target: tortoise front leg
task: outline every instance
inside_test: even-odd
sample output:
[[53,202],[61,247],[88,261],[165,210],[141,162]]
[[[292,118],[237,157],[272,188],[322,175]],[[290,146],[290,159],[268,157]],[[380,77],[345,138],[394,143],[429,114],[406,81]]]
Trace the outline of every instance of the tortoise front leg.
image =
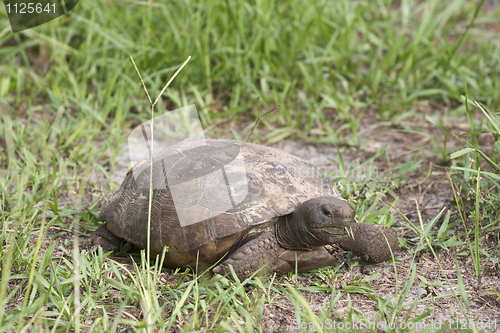
[[345,250],[350,251],[359,256],[368,263],[379,263],[384,261],[391,257],[391,251],[393,252],[397,249],[398,241],[397,232],[392,228],[386,226],[366,223],[352,223],[349,232],[352,236],[346,237],[337,244]]
[[263,232],[256,238],[246,243],[240,247],[222,263],[213,269],[213,272],[222,275],[230,273],[229,265],[232,266],[238,278],[243,279],[248,277],[259,268],[264,266],[264,272],[269,272],[278,258],[285,250],[279,246],[273,232]]
[[330,266],[337,262],[335,258],[327,251],[325,247],[320,247],[311,251],[298,251],[286,250],[279,246],[273,232],[265,232],[238,248],[229,258],[213,269],[214,273],[225,275],[230,273],[229,265],[232,266],[238,278],[243,279],[247,278],[255,271],[264,266],[263,273],[274,272],[280,275],[295,271],[297,264],[297,271],[302,272],[323,267]]
[[289,272],[305,272],[311,270],[329,266],[337,263],[336,258],[326,250],[324,246],[309,251],[301,251],[285,250],[279,257],[273,266],[272,271],[278,274],[285,274]]

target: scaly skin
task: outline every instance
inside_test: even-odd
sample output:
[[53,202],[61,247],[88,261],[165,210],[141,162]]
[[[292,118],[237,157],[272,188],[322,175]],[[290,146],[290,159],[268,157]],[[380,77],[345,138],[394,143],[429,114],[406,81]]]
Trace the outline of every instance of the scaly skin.
[[246,243],[240,247],[226,260],[213,269],[214,272],[221,275],[225,275],[231,272],[230,271],[229,265],[232,266],[237,276],[241,279],[249,276],[261,267],[265,266],[262,271],[267,272],[271,271],[272,267],[279,257],[285,250],[279,246],[273,233],[268,231],[262,233],[256,238]]
[[391,251],[388,245],[389,244],[393,252],[395,250],[397,243],[397,234],[395,230],[389,227],[374,224],[356,223],[352,223],[350,228],[355,238],[347,237],[337,243],[343,250],[351,251],[369,263],[379,263],[384,261],[391,257]]
[[[239,247],[229,258],[213,269],[216,274],[225,275],[230,273],[230,264],[240,280],[246,278],[263,266],[263,273],[274,272],[281,274],[296,271],[301,272],[331,265],[336,262],[334,256],[328,253],[323,246],[307,251],[295,251],[285,249],[279,245],[274,233],[267,231],[261,234],[256,238]],[[397,234],[395,230],[388,227],[372,224],[351,223],[344,237],[337,244],[347,251],[351,251],[369,263],[380,263],[391,257],[391,248],[393,252],[397,245]]]

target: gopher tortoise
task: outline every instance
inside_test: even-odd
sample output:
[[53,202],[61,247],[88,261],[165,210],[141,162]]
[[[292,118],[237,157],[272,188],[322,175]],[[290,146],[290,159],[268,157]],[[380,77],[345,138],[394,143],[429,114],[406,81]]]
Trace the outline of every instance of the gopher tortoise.
[[106,223],[94,232],[91,239],[107,251],[119,249],[123,239],[142,249],[147,248],[148,230],[149,187],[153,188],[151,207],[150,232],[150,255],[159,255],[167,245],[164,267],[206,269],[219,262],[213,271],[220,274],[228,274],[230,264],[239,278],[246,278],[264,265],[264,271],[281,274],[297,271],[301,272],[331,265],[337,261],[328,250],[334,244],[359,256],[369,263],[379,263],[389,258],[397,243],[397,235],[394,229],[385,226],[353,222],[354,213],[347,201],[341,198],[333,183],[305,160],[271,147],[229,140],[207,140],[189,139],[154,154],[152,174],[149,160],[140,162],[129,171],[119,189],[114,192],[99,214],[99,219]]

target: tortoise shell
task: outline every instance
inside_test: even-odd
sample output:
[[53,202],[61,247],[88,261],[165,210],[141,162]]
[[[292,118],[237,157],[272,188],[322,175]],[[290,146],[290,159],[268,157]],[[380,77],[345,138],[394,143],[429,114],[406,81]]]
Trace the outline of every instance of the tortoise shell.
[[189,139],[154,154],[151,182],[149,160],[140,162],[129,171],[119,189],[115,191],[100,213],[99,219],[107,223],[107,229],[116,236],[124,239],[142,249],[147,247],[147,237],[149,194],[150,184],[153,189],[151,215],[150,251],[152,255],[161,254],[164,246],[168,247],[164,264],[168,267],[194,267],[207,268],[238,246],[239,242],[249,234],[270,226],[278,217],[292,213],[296,207],[309,199],[325,196],[341,197],[332,182],[311,164],[300,158],[274,148],[244,142],[227,140],[205,140]]

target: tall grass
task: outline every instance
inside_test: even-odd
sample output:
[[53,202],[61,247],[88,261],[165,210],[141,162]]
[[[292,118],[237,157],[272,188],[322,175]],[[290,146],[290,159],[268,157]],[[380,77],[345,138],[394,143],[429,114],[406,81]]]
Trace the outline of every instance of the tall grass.
[[495,108],[500,99],[498,78],[499,54],[486,39],[490,36],[477,22],[489,22],[495,14],[475,16],[482,6],[467,1],[457,0],[448,3],[404,1],[395,8],[390,1],[369,2],[316,0],[311,2],[291,0],[276,2],[267,0],[251,2],[229,1],[146,3],[105,3],[94,1],[81,2],[66,18],[14,35],[9,32],[7,20],[2,22],[0,43],[5,44],[0,53],[6,61],[2,66],[2,94],[7,100],[12,115],[22,102],[50,104],[42,108],[54,111],[62,104],[69,106],[81,118],[85,117],[94,128],[116,131],[126,116],[146,119],[147,104],[141,99],[133,71],[127,60],[128,54],[133,54],[139,68],[149,68],[144,84],[156,92],[188,55],[193,55],[191,65],[168,93],[158,110],[174,109],[193,102],[197,104],[205,127],[222,117],[229,120],[244,118],[258,97],[265,108],[280,107],[266,118],[267,132],[261,140],[274,142],[291,135],[320,140],[324,136],[339,142],[342,132],[352,136],[352,143],[357,145],[356,132],[365,110],[378,110],[382,119],[388,119],[432,98],[452,106],[463,92],[458,88],[466,82],[477,99]]

